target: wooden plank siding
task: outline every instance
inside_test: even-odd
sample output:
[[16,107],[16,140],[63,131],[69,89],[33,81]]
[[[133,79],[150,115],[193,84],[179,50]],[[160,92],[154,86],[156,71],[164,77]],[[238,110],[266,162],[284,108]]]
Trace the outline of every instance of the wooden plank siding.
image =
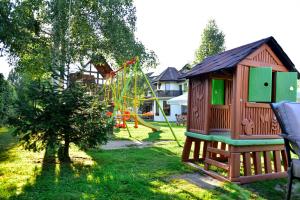
[[248,91],[249,71],[250,67],[265,67],[267,66],[272,67],[272,71],[288,71],[286,67],[284,67],[282,63],[273,52],[270,47],[266,43],[257,50],[251,54],[245,59],[241,61],[237,68],[235,76],[240,76],[240,82],[234,82],[240,86],[236,86],[238,90],[236,94],[236,103],[240,99],[240,104],[233,110],[239,111],[239,113],[235,113],[236,118],[233,120],[236,122],[236,126],[234,130],[235,134],[235,138],[245,139],[266,138],[277,138],[281,131],[280,127],[272,110],[269,103],[253,103],[248,102]]
[[252,133],[248,133],[245,131],[246,127],[247,126],[243,126],[243,129],[242,134],[245,135],[255,136],[264,135],[277,135],[281,133],[281,130],[274,114],[269,104],[257,103],[245,103],[244,106],[243,110],[244,110],[242,120],[247,119],[252,122],[253,122],[254,127],[253,125]]
[[242,100],[243,84],[246,81],[243,81],[244,66],[240,65],[238,65],[235,70],[233,78],[233,93],[231,110],[231,114],[232,118],[231,123],[231,137],[234,139],[239,139],[241,134],[241,124],[242,104],[243,98]]
[[208,98],[207,100],[208,94],[208,80],[203,78],[202,79],[198,78],[193,78],[195,79],[190,79],[190,88],[188,114],[189,112],[188,130],[193,132],[202,133],[207,133],[207,131],[205,128],[205,124],[207,120],[208,108]]
[[225,105],[231,105],[232,101],[232,93],[233,87],[232,80],[225,80]]
[[219,130],[230,131],[231,123],[230,106],[228,105],[212,105],[211,107],[210,130]]
[[210,101],[211,93],[211,78],[207,77],[202,79],[198,78],[190,79],[189,84],[190,88],[191,88],[189,93],[188,100],[189,104],[188,109],[188,130],[193,132],[206,134],[210,131],[226,131],[226,132],[230,131],[231,125],[231,113],[232,91],[232,87],[233,85],[231,80],[225,80],[225,105],[211,105]]
[[275,54],[272,50],[267,44],[263,44],[261,47],[254,52],[245,58],[255,62],[261,62],[272,65],[276,65],[283,66],[283,64],[280,60]]

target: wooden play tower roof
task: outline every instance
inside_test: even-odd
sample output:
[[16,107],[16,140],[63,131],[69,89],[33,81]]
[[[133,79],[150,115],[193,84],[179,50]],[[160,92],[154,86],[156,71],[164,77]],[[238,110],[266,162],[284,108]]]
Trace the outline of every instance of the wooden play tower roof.
[[297,71],[293,63],[274,38],[272,36],[267,38],[259,40],[255,42],[244,45],[227,51],[222,52],[218,54],[208,57],[198,64],[190,71],[186,73],[184,77],[188,78],[196,76],[207,73],[221,70],[226,69],[230,69],[236,66],[243,60],[252,53],[259,49],[262,45],[267,44],[272,50],[280,60],[285,67],[290,71]]

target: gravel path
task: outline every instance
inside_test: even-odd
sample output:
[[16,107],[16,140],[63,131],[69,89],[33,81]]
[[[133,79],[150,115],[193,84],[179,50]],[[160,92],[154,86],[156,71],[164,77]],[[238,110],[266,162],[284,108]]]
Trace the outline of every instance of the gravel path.
[[140,141],[122,140],[112,140],[114,141],[110,141],[105,145],[101,146],[101,149],[106,150],[110,150],[119,149],[135,147],[136,148],[142,148],[152,146],[153,144],[152,142]]
[[184,174],[175,176],[171,176],[170,179],[182,179],[187,181],[188,182],[204,189],[210,189],[208,190],[215,189],[216,187],[220,187],[223,183],[223,182],[217,180],[207,175],[202,174],[198,173],[188,173]]

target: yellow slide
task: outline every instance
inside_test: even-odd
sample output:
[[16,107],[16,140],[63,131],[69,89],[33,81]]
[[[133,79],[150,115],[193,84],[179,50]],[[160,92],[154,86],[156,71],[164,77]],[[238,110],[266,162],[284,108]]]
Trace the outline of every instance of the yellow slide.
[[152,129],[154,131],[159,131],[160,129],[160,127],[158,127],[148,122],[147,122],[138,116],[137,117],[137,121],[142,125]]

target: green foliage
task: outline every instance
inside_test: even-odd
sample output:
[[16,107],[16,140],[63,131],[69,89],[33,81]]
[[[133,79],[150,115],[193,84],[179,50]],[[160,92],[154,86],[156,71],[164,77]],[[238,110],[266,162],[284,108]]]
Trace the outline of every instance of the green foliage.
[[198,63],[202,61],[207,57],[221,52],[225,50],[224,41],[225,43],[225,36],[224,34],[218,27],[215,20],[209,20],[209,21],[204,30],[203,31],[201,38],[201,42],[200,47],[196,50],[195,55],[195,63]]
[[7,124],[8,116],[10,116],[14,114],[14,110],[13,103],[15,101],[16,97],[15,91],[13,86],[7,81],[5,80],[3,75],[0,72],[0,126],[6,124]]
[[3,46],[0,51],[5,51],[11,56],[12,64],[18,66],[19,70],[29,72],[33,78],[39,79],[46,73],[50,73],[54,76],[64,77],[66,68],[68,68],[70,64],[77,65],[82,68],[87,61],[102,56],[109,60],[120,65],[125,61],[135,56],[139,56],[142,62],[150,66],[156,65],[156,57],[154,52],[147,50],[134,36],[136,16],[135,15],[135,8],[131,0],[121,1],[105,1],[91,0],[87,1],[75,0],[59,0],[43,1],[39,0],[27,1],[14,1],[4,0],[0,2],[0,42]]
[[17,97],[16,106],[16,116],[10,116],[10,124],[17,127],[17,132],[26,149],[39,150],[43,149],[49,144],[54,145],[64,143],[63,153],[67,158],[69,143],[72,142],[83,147],[96,145],[106,141],[106,135],[112,124],[103,113],[106,109],[100,102],[98,95],[90,96],[84,87],[74,85],[65,89],[67,70],[72,66],[77,66],[82,70],[88,60],[100,60],[104,59],[119,65],[132,57],[139,56],[142,63],[152,66],[156,64],[156,58],[154,53],[146,49],[134,36],[136,18],[134,5],[132,0],[120,1],[105,1],[91,0],[87,1],[75,0],[52,0],[48,1],[36,0],[15,1],[3,0],[0,4],[0,51],[10,56],[11,64],[16,66],[15,71],[11,73],[9,79],[16,88]]
[[43,6],[46,6],[45,2],[39,0],[27,1],[12,1],[4,0],[0,2],[0,43],[2,43],[1,51],[7,53],[10,58],[11,64],[12,64],[20,68],[19,70],[25,70],[34,77],[42,76],[46,72],[49,67],[50,59],[50,38],[42,33],[42,23],[44,23],[43,17],[44,13]]
[[112,122],[105,114],[106,108],[99,100],[99,95],[92,96],[88,94],[88,90],[83,86],[79,84],[75,84],[60,92],[55,92],[52,86],[46,81],[31,81],[19,91],[21,94],[16,104],[17,116],[10,119],[10,124],[16,127],[15,133],[18,135],[25,149],[36,151],[43,150],[48,146],[63,145],[62,158],[68,159],[69,155],[68,150],[71,142],[76,144],[81,147],[92,147],[106,142],[108,134],[112,127]]

